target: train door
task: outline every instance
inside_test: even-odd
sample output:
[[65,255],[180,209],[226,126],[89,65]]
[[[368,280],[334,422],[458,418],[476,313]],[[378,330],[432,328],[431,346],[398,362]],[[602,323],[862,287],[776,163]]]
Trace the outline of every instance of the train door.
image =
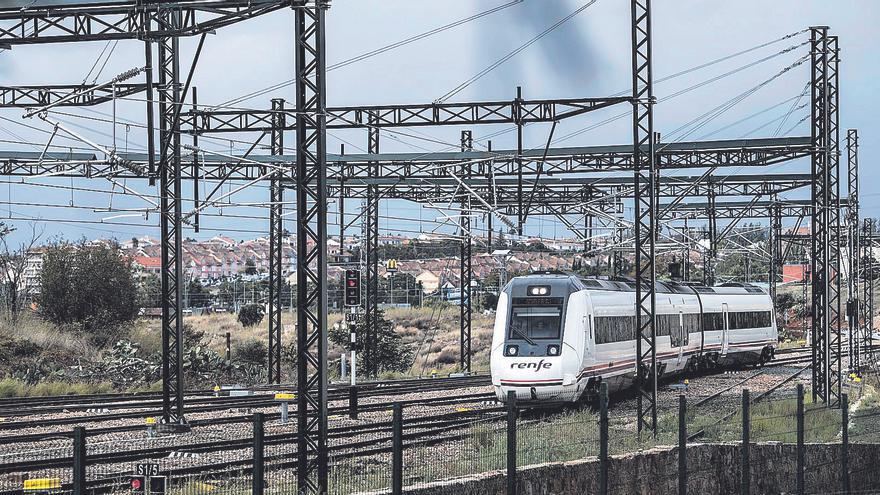
[[726,355],[728,351],[729,339],[729,312],[727,303],[722,303],[723,326],[722,333],[722,343],[721,354],[722,356]]
[[683,312],[681,311],[679,312],[678,327],[678,331],[680,336],[679,340],[678,357],[678,363],[681,364],[683,357],[683,352],[684,348],[687,343],[686,337],[687,335],[686,331],[684,327]]
[[584,364],[595,361],[595,345],[594,347],[595,342],[592,318],[592,314],[588,313],[583,318],[583,334],[584,344],[583,349],[584,355],[583,360]]

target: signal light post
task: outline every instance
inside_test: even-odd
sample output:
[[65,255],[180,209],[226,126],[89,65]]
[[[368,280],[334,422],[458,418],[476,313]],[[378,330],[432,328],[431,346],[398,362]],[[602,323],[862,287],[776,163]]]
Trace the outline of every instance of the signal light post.
[[345,306],[351,310],[347,315],[346,322],[350,329],[351,356],[350,360],[351,364],[351,377],[350,382],[352,387],[356,386],[356,365],[357,367],[355,344],[356,346],[356,327],[358,315],[358,310],[361,305],[361,275],[359,270],[353,269],[345,269]]

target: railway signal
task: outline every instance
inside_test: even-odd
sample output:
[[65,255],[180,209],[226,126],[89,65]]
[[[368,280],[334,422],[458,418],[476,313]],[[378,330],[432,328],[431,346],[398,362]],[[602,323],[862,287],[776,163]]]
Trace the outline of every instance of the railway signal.
[[153,495],[166,493],[167,489],[167,476],[156,476],[134,475],[130,477],[129,482],[130,489],[132,493],[140,493]]
[[353,269],[347,269],[345,272],[345,305],[351,307],[360,306],[361,302],[361,282],[360,271]]
[[156,494],[162,494],[166,493],[167,485],[167,477],[163,476],[153,476],[149,478],[149,492],[151,495]]
[[129,483],[132,493],[145,493],[147,482],[146,483],[147,476],[132,476]]

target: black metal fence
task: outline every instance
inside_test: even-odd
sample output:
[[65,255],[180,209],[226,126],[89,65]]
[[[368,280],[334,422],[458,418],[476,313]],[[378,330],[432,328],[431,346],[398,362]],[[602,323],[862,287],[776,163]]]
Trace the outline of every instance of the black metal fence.
[[[773,397],[751,396],[747,389],[724,409],[707,397],[679,395],[676,407],[660,410],[657,437],[644,432],[638,436],[633,418],[619,414],[609,417],[607,392],[603,385],[597,410],[582,408],[548,414],[517,410],[515,397],[511,395],[504,406],[416,413],[417,405],[395,404],[387,417],[375,412],[370,419],[335,418],[349,423],[344,437],[331,435],[329,494],[341,494],[376,491],[399,493],[479,473],[491,473],[496,488],[515,495],[525,467],[589,458],[596,475],[587,491],[604,494],[649,491],[656,493],[700,493],[723,477],[742,494],[765,492],[768,486],[790,493],[849,493],[853,486],[863,487],[880,477],[880,456],[851,455],[853,451],[880,444],[880,407],[878,397],[860,398],[851,415],[846,393],[837,409],[811,403],[799,384],[794,394]],[[267,421],[262,413],[256,413],[249,427],[216,438],[224,447],[200,456],[198,441],[180,450],[195,453],[192,458],[168,456],[167,446],[187,444],[184,436],[154,438],[136,453],[98,435],[87,437],[84,428],[75,428],[73,434],[35,452],[0,451],[0,494],[41,493],[86,493],[263,494],[296,494],[296,436],[293,425]],[[634,479],[619,454],[646,453],[655,447],[667,460],[654,463],[650,478]],[[150,449],[163,452],[162,457],[151,457]]]

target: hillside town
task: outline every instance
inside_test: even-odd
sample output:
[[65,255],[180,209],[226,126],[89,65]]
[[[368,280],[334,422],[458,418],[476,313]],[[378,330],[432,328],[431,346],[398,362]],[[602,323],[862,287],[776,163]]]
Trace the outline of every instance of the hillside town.
[[[609,256],[587,256],[584,250],[584,242],[576,239],[546,239],[530,238],[514,245],[496,239],[496,248],[488,250],[488,239],[476,238],[472,259],[473,281],[484,281],[494,274],[499,277],[547,270],[574,271],[610,263]],[[188,280],[208,288],[233,281],[260,282],[269,278],[269,237],[240,240],[224,235],[218,235],[206,240],[186,239],[183,243],[184,272]],[[422,234],[416,237],[397,235],[380,235],[378,241],[380,262],[378,272],[383,279],[388,277],[384,262],[398,254],[396,274],[412,278],[426,296],[444,291],[458,291],[460,287],[460,263],[457,245],[442,237]],[[111,239],[94,239],[86,243],[118,247],[123,255],[127,256],[138,279],[144,280],[161,275],[161,247],[159,239],[143,235],[122,241]],[[333,280],[340,278],[345,266],[359,261],[359,236],[329,237],[327,243],[331,264],[328,268],[328,279]],[[27,250],[23,273],[16,283],[22,285],[22,293],[31,295],[39,293],[39,282],[45,245]],[[296,286],[295,237],[286,235],[282,242],[281,274],[288,286]],[[810,278],[808,264],[790,262],[782,267],[782,283],[800,283]],[[705,250],[697,247],[690,251],[690,264],[697,269],[704,263]],[[421,255],[408,257],[406,247],[421,248]],[[605,238],[599,237],[592,240],[592,248],[600,247],[606,242]],[[788,230],[791,235],[806,235],[808,228]],[[424,256],[433,249],[446,253],[441,256]],[[491,291],[498,290],[497,277]]]
[[[183,242],[184,272],[188,279],[208,287],[235,280],[259,281],[269,278],[269,239],[265,237],[237,241],[229,236],[219,235],[203,241],[188,239]],[[483,279],[502,268],[508,273],[525,273],[541,270],[573,270],[584,244],[574,239],[548,242],[537,239],[529,239],[521,246],[525,251],[496,251],[494,255],[490,252],[475,249],[472,261],[473,279]],[[399,259],[397,274],[411,276],[419,283],[425,294],[431,294],[443,289],[457,288],[459,284],[459,258],[455,255],[420,259]],[[106,239],[91,240],[87,243],[117,246],[129,260],[139,280],[161,275],[161,247],[159,239],[143,236],[121,241]],[[347,236],[341,243],[339,237],[328,239],[328,253],[334,262],[328,269],[328,278],[340,277],[344,264],[354,262],[359,248],[359,237]],[[45,246],[29,249],[22,282],[29,294],[37,294]],[[281,273],[288,285],[296,285],[295,237],[285,237],[283,241]],[[394,235],[378,237],[381,258],[382,247],[403,247],[417,242],[423,247],[433,244],[442,245],[444,241],[427,236],[412,238]],[[384,263],[380,263],[379,276],[387,277]]]

